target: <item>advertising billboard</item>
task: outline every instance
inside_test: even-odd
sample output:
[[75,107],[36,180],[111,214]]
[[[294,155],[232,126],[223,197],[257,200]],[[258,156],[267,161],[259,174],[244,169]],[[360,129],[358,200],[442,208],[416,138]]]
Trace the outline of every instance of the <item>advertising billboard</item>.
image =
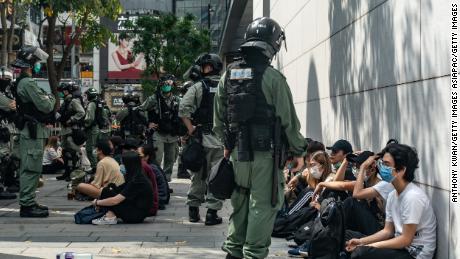
[[117,41],[114,43],[109,41],[108,52],[108,79],[140,79],[142,74],[143,70],[145,70],[145,61],[142,53],[135,55],[132,50],[135,39],[131,39],[126,32],[116,33]]

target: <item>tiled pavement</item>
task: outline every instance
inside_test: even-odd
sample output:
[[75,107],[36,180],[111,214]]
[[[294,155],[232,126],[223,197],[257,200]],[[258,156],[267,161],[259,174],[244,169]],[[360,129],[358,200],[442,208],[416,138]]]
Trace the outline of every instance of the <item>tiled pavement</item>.
[[[81,208],[87,206],[89,202],[68,201],[66,197],[66,183],[54,181],[54,175],[45,175],[45,186],[39,190],[38,197],[40,202],[49,206],[51,210],[50,217],[43,219],[19,218],[18,200],[0,201],[0,258],[22,259],[27,258],[56,258],[57,253],[69,251],[91,253],[95,259],[106,258],[224,258],[225,254],[219,249],[225,239],[231,207],[229,201],[225,203],[224,208],[220,213],[224,219],[224,224],[208,227],[202,223],[190,223],[187,219],[188,210],[185,204],[186,193],[191,181],[174,179],[170,187],[174,189],[170,204],[166,210],[159,211],[158,216],[145,219],[145,223],[132,225],[122,224],[109,226],[75,225],[73,219],[73,214]],[[286,241],[281,239],[272,239],[269,258],[285,258],[287,249]],[[204,221],[205,208],[201,208],[201,216]]]

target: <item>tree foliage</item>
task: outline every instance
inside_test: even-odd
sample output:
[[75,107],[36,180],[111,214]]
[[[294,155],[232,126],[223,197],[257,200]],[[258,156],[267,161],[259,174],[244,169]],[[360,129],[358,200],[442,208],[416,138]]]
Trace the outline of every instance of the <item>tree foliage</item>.
[[[5,66],[13,61],[8,59],[11,57],[9,54],[13,54],[14,36],[14,31],[18,29],[22,30],[26,25],[26,19],[31,0],[4,0],[0,5],[0,19],[3,31],[2,32],[2,40],[1,42],[2,46],[0,52],[1,56],[0,61],[0,66]],[[10,22],[9,28],[7,28],[7,20],[11,21]]]
[[201,53],[209,51],[210,47],[209,35],[208,31],[197,28],[194,15],[189,14],[180,18],[170,13],[166,13],[155,16],[145,16],[139,17],[136,24],[128,21],[125,27],[129,30],[129,34],[135,39],[134,43],[133,52],[137,54],[143,53],[146,64],[146,69],[144,72],[143,88],[147,95],[153,90],[155,84],[149,79],[155,74],[157,75],[165,73],[172,74],[180,78],[191,65],[197,56]]
[[[42,43],[39,38],[40,45],[50,55],[47,61],[48,75],[49,81],[52,92],[57,96],[57,87],[63,75],[65,64],[69,57],[73,46],[79,41],[82,51],[105,46],[109,39],[113,39],[113,35],[109,28],[101,25],[99,21],[102,16],[115,21],[122,11],[122,7],[119,0],[36,0],[35,3],[43,7],[45,17],[40,26],[40,32],[45,21],[47,22],[48,28],[46,36],[46,42]],[[62,46],[62,59],[55,66],[54,59],[54,53],[56,49],[55,42],[55,31],[58,20],[62,23],[64,27],[71,25],[72,18],[76,28],[75,32],[71,34],[69,43]]]

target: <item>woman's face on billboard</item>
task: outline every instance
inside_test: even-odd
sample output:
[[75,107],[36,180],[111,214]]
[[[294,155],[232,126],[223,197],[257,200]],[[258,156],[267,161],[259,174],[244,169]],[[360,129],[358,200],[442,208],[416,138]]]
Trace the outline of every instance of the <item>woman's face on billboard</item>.
[[119,43],[120,47],[124,48],[128,48],[129,44],[129,41],[126,39],[122,39],[118,41],[120,42]]

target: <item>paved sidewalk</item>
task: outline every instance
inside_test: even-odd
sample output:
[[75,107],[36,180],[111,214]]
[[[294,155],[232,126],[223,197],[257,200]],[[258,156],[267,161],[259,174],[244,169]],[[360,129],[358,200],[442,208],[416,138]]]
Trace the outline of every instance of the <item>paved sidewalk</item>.
[[[122,224],[107,226],[79,225],[74,224],[73,217],[75,212],[89,204],[90,202],[68,201],[66,197],[66,183],[54,180],[55,175],[45,175],[45,186],[39,190],[38,197],[40,202],[50,207],[50,217],[43,219],[19,218],[18,200],[0,201],[0,258],[56,258],[57,253],[69,251],[92,253],[94,259],[111,258],[224,258],[225,254],[219,249],[225,239],[231,207],[229,201],[225,203],[224,208],[220,213],[224,219],[224,223],[217,226],[206,227],[203,223],[206,209],[201,207],[200,213],[202,217],[202,223],[188,223],[188,210],[185,205],[186,193],[190,184],[189,180],[174,179],[170,186],[174,191],[166,210],[159,211],[158,216],[147,218],[143,224]],[[287,249],[286,241],[282,239],[273,239],[270,251],[270,258],[285,258]]]

